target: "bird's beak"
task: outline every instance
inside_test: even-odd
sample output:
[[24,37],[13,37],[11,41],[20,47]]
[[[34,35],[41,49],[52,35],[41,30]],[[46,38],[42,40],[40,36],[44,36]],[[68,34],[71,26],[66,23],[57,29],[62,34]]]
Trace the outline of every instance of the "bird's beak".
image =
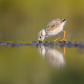
[[42,40],[39,40],[39,43],[42,43]]

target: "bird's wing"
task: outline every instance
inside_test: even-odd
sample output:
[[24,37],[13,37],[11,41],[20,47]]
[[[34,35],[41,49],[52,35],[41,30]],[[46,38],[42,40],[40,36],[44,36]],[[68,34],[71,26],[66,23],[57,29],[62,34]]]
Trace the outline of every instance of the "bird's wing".
[[60,26],[61,22],[61,20],[60,19],[56,19],[52,21],[47,25],[46,30],[47,31],[52,31],[56,29]]

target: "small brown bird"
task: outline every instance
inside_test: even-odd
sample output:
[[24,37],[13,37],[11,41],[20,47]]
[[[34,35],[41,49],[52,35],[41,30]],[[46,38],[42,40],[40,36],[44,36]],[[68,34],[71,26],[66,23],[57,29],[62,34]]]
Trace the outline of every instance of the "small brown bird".
[[65,41],[65,33],[66,33],[63,29],[64,24],[65,26],[66,20],[65,19],[59,20],[61,19],[56,19],[52,21],[47,25],[47,26],[45,30],[43,28],[42,30],[38,32],[37,36],[37,40],[38,38],[39,42],[41,42],[46,38],[44,37],[48,37],[56,35],[58,36],[58,38],[53,41],[53,42],[57,41],[60,37],[60,36],[56,34],[60,33],[62,30],[64,33],[64,38],[60,41]]

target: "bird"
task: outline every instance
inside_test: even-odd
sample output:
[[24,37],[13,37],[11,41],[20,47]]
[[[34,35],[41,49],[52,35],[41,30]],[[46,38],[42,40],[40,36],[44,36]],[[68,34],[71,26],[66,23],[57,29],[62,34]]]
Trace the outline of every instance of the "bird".
[[60,40],[60,42],[65,41],[67,41],[65,39],[65,35],[66,31],[63,30],[63,26],[65,25],[66,21],[65,19],[59,20],[61,19],[54,19],[56,20],[52,20],[51,23],[50,21],[46,27],[46,29],[44,29],[40,30],[37,34],[37,38],[39,41],[39,43],[43,43],[41,42],[46,38],[44,37],[48,37],[52,36],[57,35],[57,39],[56,39],[53,41],[54,43],[61,37],[57,34],[61,32],[61,31],[64,32],[64,36],[62,40]]

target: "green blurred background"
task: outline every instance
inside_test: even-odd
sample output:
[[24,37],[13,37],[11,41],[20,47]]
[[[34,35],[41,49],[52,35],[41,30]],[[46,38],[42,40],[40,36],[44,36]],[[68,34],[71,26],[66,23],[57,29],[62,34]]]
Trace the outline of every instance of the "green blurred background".
[[[84,25],[84,0],[62,0],[64,1],[60,0],[0,0],[0,40],[6,41],[11,40],[13,41],[22,40],[30,42],[33,41],[37,41],[37,37],[36,36],[39,31],[44,28],[45,29],[48,23],[54,19],[61,18],[59,19],[63,19],[63,18],[67,20],[67,22],[64,27],[64,29],[66,32],[66,37],[67,41],[84,41],[82,37],[84,34],[83,35],[84,27],[83,29]],[[55,36],[51,37],[44,39],[48,41],[53,41],[58,36]],[[59,39],[62,39],[63,33],[60,33],[61,38]]]
[[[37,34],[40,30],[44,28],[45,29],[48,23],[54,19],[60,18],[61,19],[66,19],[67,21],[64,27],[64,29],[66,32],[66,40],[69,41],[84,41],[83,37],[84,35],[84,0],[0,0],[0,40],[3,41],[14,41],[16,42],[20,40],[24,40],[26,42],[37,41]],[[14,47],[0,46],[0,84],[57,84],[80,84],[84,83],[84,49],[74,48],[66,48],[66,54],[62,57],[65,59],[66,65],[67,66],[58,68],[54,67],[50,64],[48,62],[46,59],[46,57],[42,58],[42,56],[37,52],[37,48],[35,47],[28,46],[18,47],[19,48]],[[53,41],[58,36],[55,36],[44,39],[47,41]],[[63,49],[61,47],[58,51],[63,53]],[[60,35],[61,39],[63,38],[63,33],[58,34]],[[57,48],[56,46],[55,49]]]

